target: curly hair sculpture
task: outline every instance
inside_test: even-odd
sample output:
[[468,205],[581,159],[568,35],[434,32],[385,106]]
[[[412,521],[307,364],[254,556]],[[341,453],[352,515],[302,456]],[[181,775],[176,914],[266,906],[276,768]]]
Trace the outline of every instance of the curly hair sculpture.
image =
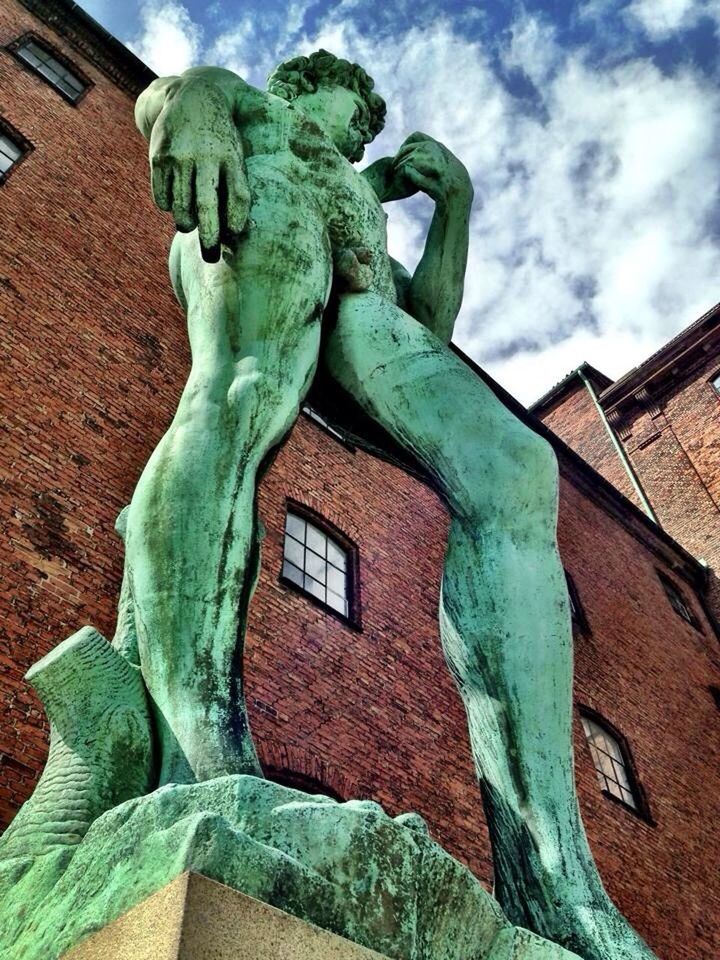
[[324,49],[320,49],[309,56],[298,56],[278,65],[268,78],[267,87],[269,92],[289,101],[304,93],[311,93],[317,90],[320,85],[338,85],[354,91],[363,99],[368,109],[369,117],[369,130],[374,138],[383,129],[385,121],[386,105],[382,97],[373,91],[374,81],[361,66],[338,57]]

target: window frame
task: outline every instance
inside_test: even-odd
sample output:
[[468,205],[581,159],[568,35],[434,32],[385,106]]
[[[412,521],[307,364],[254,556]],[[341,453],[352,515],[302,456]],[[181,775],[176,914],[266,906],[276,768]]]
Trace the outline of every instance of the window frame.
[[0,115],[0,132],[14,142],[21,151],[20,155],[5,172],[0,172],[0,186],[4,185],[8,178],[15,172],[18,167],[35,148],[33,144],[25,137],[4,117]]
[[[677,583],[662,570],[656,568],[656,572],[659,580],[669,604],[674,613],[677,617],[700,633],[704,633],[703,627],[685,593],[677,584]],[[674,594],[682,606],[687,612],[687,616],[679,610],[673,601],[672,594]]]
[[708,378],[708,382],[716,397],[720,399],[720,369],[718,369]]
[[350,451],[355,454],[357,448],[347,436],[342,428],[334,424],[319,408],[308,401],[304,401],[301,407],[301,411],[305,418],[313,422],[316,426]]
[[[285,504],[284,521],[282,531],[282,553],[279,578],[280,583],[311,602],[325,612],[330,614],[358,632],[362,632],[362,625],[360,589],[359,550],[356,543],[334,524],[316,511],[295,500],[288,498]],[[342,613],[292,580],[283,573],[285,554],[286,523],[289,512],[318,528],[327,537],[333,541],[346,553],[347,559],[346,581],[348,593],[348,615]]]
[[575,580],[566,568],[563,568],[567,586],[572,623],[582,633],[586,635],[590,635],[591,631],[589,623]]
[[[33,31],[28,31],[6,45],[6,49],[23,67],[43,81],[68,103],[75,107],[80,104],[94,84],[88,75],[56,47],[44,37]],[[76,98],[71,97],[68,93],[47,77],[21,55],[20,50],[30,42],[33,42],[44,50],[63,67],[74,75],[78,80],[84,84],[84,88]]]
[[[593,709],[584,705],[578,705],[582,733],[595,777],[595,781],[602,796],[612,801],[636,817],[653,827],[657,825],[651,813],[647,795],[640,779],[631,748],[624,734],[604,716]],[[620,752],[629,787],[635,803],[634,807],[600,784],[597,769],[588,738],[582,723],[583,718],[593,722],[615,741]]]

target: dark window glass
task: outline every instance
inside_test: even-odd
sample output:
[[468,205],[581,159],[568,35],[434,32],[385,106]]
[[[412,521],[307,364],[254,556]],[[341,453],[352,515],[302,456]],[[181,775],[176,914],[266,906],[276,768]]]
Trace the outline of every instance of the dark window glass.
[[32,148],[31,144],[16,130],[6,121],[0,118],[0,184],[4,181],[7,175]]
[[583,727],[601,788],[634,810],[639,809],[631,771],[620,742],[596,720],[587,716],[582,716]]
[[718,372],[710,381],[712,385],[716,392],[716,393],[720,394],[720,372]]
[[679,616],[694,627],[699,629],[700,624],[695,616],[689,603],[677,585],[667,577],[659,572],[660,579],[671,606]]
[[20,158],[23,154],[23,149],[8,136],[0,130],[0,174],[5,175]]
[[572,619],[579,629],[584,632],[589,632],[589,626],[577,587],[571,575],[565,570],[566,581],[568,590],[569,603]]
[[75,72],[63,64],[53,54],[34,39],[27,39],[19,44],[15,49],[16,56],[27,64],[66,96],[71,101],[77,101],[87,88],[88,83]]
[[318,526],[299,514],[287,511],[282,574],[287,579],[324,604],[346,617],[350,617],[351,603],[350,554],[345,548]]

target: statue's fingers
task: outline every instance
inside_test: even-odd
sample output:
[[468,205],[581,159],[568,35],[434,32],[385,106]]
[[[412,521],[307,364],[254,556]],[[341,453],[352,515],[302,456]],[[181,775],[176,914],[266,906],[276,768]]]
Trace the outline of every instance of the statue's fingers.
[[416,152],[418,145],[417,143],[403,144],[398,150],[393,159],[393,166],[396,168]]
[[224,172],[225,182],[226,208],[225,217],[228,230],[238,236],[246,227],[251,202],[251,198],[246,176],[242,167],[242,160],[225,164]]
[[218,261],[220,256],[219,180],[219,170],[216,165],[204,164],[198,167],[196,174],[196,203],[199,237],[203,259],[207,262],[213,263]]
[[191,232],[197,225],[197,218],[195,210],[194,185],[195,174],[194,165],[190,160],[178,165],[173,178],[172,201],[172,212],[177,227],[180,232]]
[[153,162],[152,167],[152,188],[153,198],[156,204],[161,210],[170,211],[172,204],[172,169],[169,165]]
[[406,162],[399,165],[398,170],[414,185],[423,192],[427,192],[437,185],[437,178],[426,174],[411,163]]

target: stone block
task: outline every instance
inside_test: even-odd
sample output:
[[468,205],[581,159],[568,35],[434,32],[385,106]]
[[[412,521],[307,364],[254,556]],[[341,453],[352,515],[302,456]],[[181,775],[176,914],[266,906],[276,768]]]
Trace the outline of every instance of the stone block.
[[284,912],[196,873],[186,872],[122,916],[63,955],[62,960],[384,960],[382,955],[292,916]]

